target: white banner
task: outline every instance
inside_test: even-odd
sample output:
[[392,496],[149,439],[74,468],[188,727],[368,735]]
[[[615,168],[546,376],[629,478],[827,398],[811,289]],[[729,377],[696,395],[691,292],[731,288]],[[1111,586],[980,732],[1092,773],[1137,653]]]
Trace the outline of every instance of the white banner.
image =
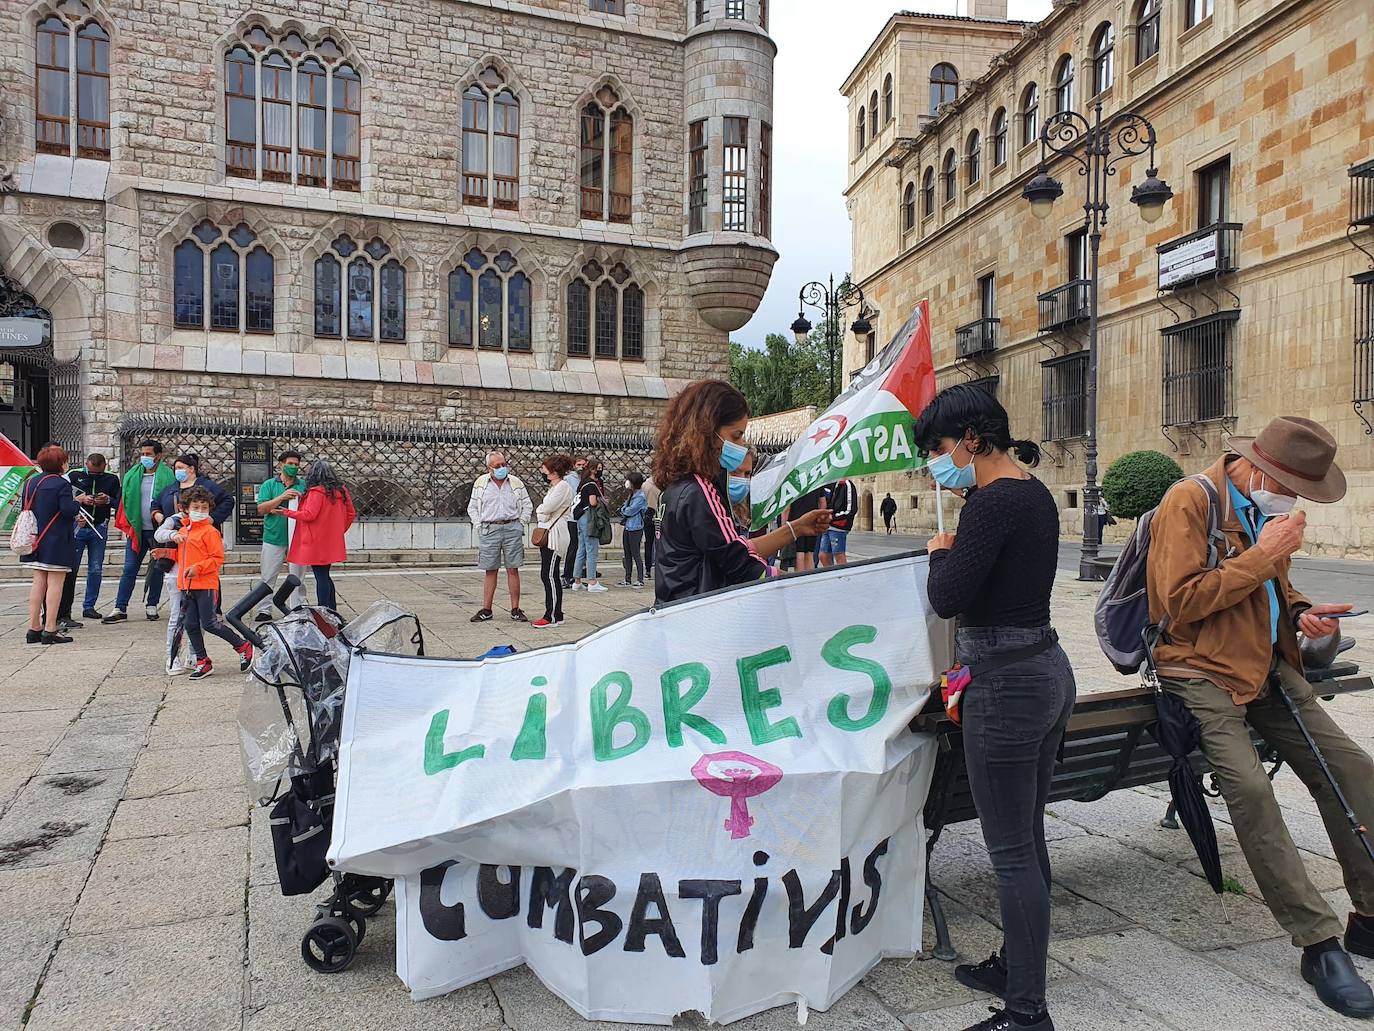
[[911,954],[920,947],[926,837],[920,820],[934,761],[934,742],[906,729],[950,661],[948,625],[927,611],[925,556],[909,556],[740,587],[630,617],[574,643],[482,662],[358,654],[350,666],[330,860],[343,870],[397,877],[398,971],[417,999],[447,992],[523,962],[585,1018],[662,1023],[689,1009],[723,1023],[792,1000],[825,1010],[884,956]]

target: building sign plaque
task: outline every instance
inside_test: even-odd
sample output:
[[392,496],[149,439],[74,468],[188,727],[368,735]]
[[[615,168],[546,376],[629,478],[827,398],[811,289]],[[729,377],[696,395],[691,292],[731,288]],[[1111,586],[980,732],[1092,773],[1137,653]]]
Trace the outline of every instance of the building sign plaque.
[[0,317],[0,349],[36,348],[43,346],[47,323],[42,319],[19,317]]
[[1183,282],[1191,281],[1216,272],[1218,267],[1220,233],[1212,232],[1158,255],[1158,285],[1160,289],[1166,289]]

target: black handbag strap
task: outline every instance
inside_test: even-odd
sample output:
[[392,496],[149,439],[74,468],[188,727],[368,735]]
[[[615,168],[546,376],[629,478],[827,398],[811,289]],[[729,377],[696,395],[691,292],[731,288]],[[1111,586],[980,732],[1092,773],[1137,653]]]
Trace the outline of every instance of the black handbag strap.
[[1015,663],[1040,655],[1058,644],[1057,630],[1051,629],[1042,639],[1030,645],[990,655],[984,660],[969,666],[970,676],[974,680],[988,673]]

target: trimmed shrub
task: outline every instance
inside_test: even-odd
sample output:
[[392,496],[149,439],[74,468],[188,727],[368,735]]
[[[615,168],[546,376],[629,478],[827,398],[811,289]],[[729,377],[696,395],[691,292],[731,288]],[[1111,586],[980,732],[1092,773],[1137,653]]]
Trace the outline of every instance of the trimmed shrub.
[[1114,461],[1108,469],[1102,481],[1103,494],[1111,515],[1118,518],[1136,519],[1159,504],[1164,494],[1171,485],[1184,477],[1183,469],[1171,458],[1159,452],[1146,450],[1127,453]]

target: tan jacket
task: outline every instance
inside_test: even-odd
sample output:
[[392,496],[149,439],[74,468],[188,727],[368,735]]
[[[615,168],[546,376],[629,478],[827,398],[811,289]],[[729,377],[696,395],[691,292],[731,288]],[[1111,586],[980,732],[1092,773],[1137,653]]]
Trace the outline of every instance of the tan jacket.
[[1167,639],[1156,648],[1155,657],[1161,676],[1189,679],[1203,678],[1230,692],[1237,705],[1247,704],[1260,694],[1271,664],[1270,613],[1266,581],[1277,576],[1281,586],[1278,649],[1285,660],[1299,671],[1302,667],[1296,636],[1296,619],[1311,603],[1289,584],[1290,559],[1275,562],[1250,542],[1231,501],[1225,469],[1232,456],[1225,457],[1204,472],[1216,485],[1221,502],[1221,526],[1229,547],[1218,568],[1206,570],[1207,497],[1199,485],[1182,483],[1167,493],[1153,519],[1147,576],[1151,621],[1168,616]]

